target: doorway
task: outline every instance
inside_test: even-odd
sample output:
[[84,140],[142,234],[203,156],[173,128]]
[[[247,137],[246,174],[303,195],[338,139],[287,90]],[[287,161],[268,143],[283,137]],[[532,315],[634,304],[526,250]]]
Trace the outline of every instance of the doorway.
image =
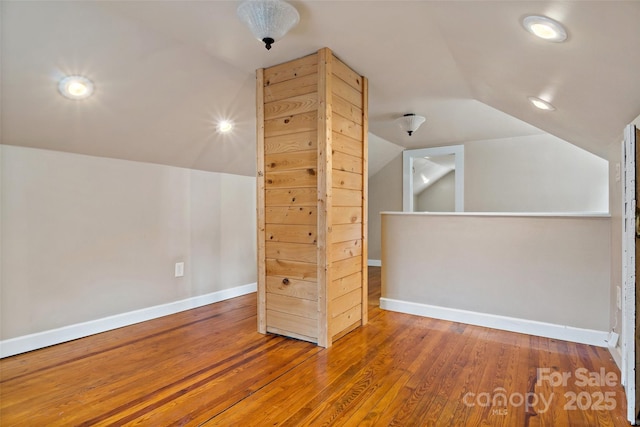
[[464,145],[449,146],[408,150],[403,151],[403,212],[419,212],[419,196],[435,182],[445,177],[451,178],[453,188],[452,212],[464,212]]

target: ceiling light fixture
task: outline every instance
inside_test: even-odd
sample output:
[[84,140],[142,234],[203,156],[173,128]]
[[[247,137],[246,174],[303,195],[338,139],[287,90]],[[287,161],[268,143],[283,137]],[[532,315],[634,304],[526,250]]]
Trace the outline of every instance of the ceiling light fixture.
[[536,36],[545,40],[555,42],[564,42],[567,38],[567,33],[564,27],[558,22],[548,17],[535,15],[525,16],[522,22],[522,24],[527,31]]
[[291,5],[285,1],[281,0],[246,0],[240,4],[237,10],[237,14],[240,20],[247,25],[256,38],[264,42],[267,50],[271,49],[271,45],[277,40],[281,39],[288,31],[298,24],[300,16],[297,10]]
[[396,121],[402,130],[408,133],[409,137],[426,121],[426,118],[412,113],[404,114],[401,118],[396,119]]
[[226,133],[230,132],[233,128],[233,123],[227,120],[223,120],[218,123],[218,124],[217,128],[220,133]]
[[72,100],[80,100],[88,98],[93,94],[94,90],[93,82],[85,77],[75,75],[73,76],[68,76],[60,80],[58,87],[60,93],[65,97]]
[[537,108],[541,110],[548,111],[553,111],[556,109],[553,105],[546,101],[542,99],[535,97],[532,96],[528,97],[529,101]]

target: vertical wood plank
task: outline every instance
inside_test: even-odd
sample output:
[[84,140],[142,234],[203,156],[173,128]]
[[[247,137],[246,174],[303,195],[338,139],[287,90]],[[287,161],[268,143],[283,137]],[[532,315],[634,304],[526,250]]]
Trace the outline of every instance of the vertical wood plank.
[[330,314],[327,284],[331,282],[331,260],[328,253],[331,246],[331,232],[332,216],[331,212],[332,184],[332,80],[332,63],[333,53],[327,48],[318,50],[318,110],[317,119],[318,145],[318,253],[317,272],[318,282],[318,345],[325,347],[330,347],[332,343],[329,333],[331,329],[328,324],[330,320],[328,314]]
[[265,223],[266,219],[265,210],[264,155],[264,68],[261,68],[256,71],[256,152],[257,158],[256,165],[258,170],[256,174],[258,189],[256,199],[256,204],[258,224],[258,323],[258,333],[267,334],[266,291],[266,277],[267,279],[265,260],[266,254],[265,239]]
[[362,312],[361,321],[362,325],[368,324],[368,306],[367,302],[368,298],[368,204],[368,79],[362,76],[362,98],[363,110],[362,126],[363,132],[362,157],[363,161],[362,170],[362,259]]
[[266,238],[265,189],[265,180],[264,157],[265,159],[264,144],[264,69],[261,68],[256,71],[256,115],[257,163],[257,271],[257,308],[258,332],[266,334],[266,266],[265,262],[266,254],[266,249],[265,242]]

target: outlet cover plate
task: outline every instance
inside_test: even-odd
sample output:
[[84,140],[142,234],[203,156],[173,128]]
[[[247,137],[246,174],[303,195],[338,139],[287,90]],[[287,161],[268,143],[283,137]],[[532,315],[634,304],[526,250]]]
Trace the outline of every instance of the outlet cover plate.
[[184,262],[177,262],[175,265],[175,277],[183,277],[184,275]]

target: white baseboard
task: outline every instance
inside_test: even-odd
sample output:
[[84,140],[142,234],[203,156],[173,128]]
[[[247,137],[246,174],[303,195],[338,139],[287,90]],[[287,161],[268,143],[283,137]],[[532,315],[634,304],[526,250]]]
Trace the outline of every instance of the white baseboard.
[[381,266],[381,260],[369,259],[368,260],[368,266],[382,267]]
[[520,333],[598,346],[607,347],[608,332],[573,327],[517,318],[436,306],[385,298],[380,298],[380,307],[386,310],[451,321]]
[[253,283],[198,296],[182,300],[142,309],[90,321],[41,332],[0,341],[0,358],[6,357],[42,348],[72,340],[134,324],[199,307],[250,293],[256,292],[257,284]]

